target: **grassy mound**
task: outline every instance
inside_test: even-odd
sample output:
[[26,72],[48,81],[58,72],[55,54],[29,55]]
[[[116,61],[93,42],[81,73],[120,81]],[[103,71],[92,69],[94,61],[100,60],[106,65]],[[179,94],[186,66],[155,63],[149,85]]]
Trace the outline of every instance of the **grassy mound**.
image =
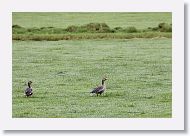
[[155,31],[166,32],[172,32],[172,24],[163,23],[159,23],[157,27],[152,27],[154,28],[149,27],[148,29],[151,31]]
[[83,33],[83,32],[98,33],[106,33],[111,32],[111,30],[109,26],[105,23],[90,23],[85,25],[79,26],[73,26],[75,25],[71,26],[68,26],[65,30],[68,32]]

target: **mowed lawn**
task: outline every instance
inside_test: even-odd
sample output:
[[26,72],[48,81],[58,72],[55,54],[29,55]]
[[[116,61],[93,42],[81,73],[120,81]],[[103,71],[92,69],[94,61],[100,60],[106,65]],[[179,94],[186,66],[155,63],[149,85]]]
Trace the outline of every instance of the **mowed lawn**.
[[[153,39],[142,39],[120,40],[94,40],[64,41],[13,41],[13,79],[12,116],[15,118],[27,117],[25,118],[165,118],[172,117],[172,43],[171,39],[163,38],[157,38]],[[102,76],[107,76],[107,92],[102,96],[90,96],[90,90],[100,84]],[[24,98],[24,90],[26,87],[25,83],[30,80],[33,81],[32,86],[35,94],[29,98]]]

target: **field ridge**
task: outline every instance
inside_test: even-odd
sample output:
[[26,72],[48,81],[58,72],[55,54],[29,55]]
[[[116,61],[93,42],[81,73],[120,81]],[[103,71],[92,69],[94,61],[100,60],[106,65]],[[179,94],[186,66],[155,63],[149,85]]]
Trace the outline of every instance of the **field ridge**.
[[26,28],[18,25],[14,25],[12,26],[13,32],[13,40],[20,40],[24,41],[25,40],[44,41],[44,40],[48,41],[69,40],[93,39],[122,39],[143,38],[147,38],[162,37],[171,38],[172,36],[172,24],[163,23],[159,23],[157,27],[149,27],[146,29],[137,29],[136,27],[132,26],[124,28],[120,27],[111,28],[105,23],[88,23],[90,24],[80,25],[82,26],[72,25],[64,29],[62,28],[49,27],[45,27],[37,28],[38,27],[30,28]]

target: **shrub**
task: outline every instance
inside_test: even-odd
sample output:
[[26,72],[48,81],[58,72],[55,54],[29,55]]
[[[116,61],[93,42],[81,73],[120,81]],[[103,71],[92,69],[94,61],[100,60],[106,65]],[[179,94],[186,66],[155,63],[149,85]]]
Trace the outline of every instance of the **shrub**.
[[70,32],[76,32],[80,33],[87,32],[95,33],[97,32],[101,33],[112,32],[112,31],[109,26],[105,23],[88,23],[90,24],[86,24],[81,26],[77,26],[71,25],[73,26],[68,26],[65,30],[65,31]]
[[47,27],[41,27],[40,29],[40,33],[45,34],[62,34],[66,33],[66,30],[61,28]]
[[79,28],[84,32],[101,32],[102,33],[111,32],[111,30],[109,26],[105,23],[91,23],[84,25]]
[[124,31],[122,27],[116,27],[111,31],[114,32],[123,32]]
[[96,23],[91,23],[87,24],[80,27],[84,29],[87,31],[91,32],[95,32],[99,30],[100,28],[100,24]]
[[163,23],[159,23],[158,26],[159,30],[162,32],[172,32],[172,24]]
[[18,25],[13,25],[12,28],[13,32],[12,30],[12,33],[19,34],[23,34],[27,32],[27,30],[25,28]]
[[73,26],[68,26],[66,29],[67,32],[77,32],[78,28],[77,26],[71,25]]
[[159,27],[154,27],[153,26],[152,31],[159,31]]
[[149,27],[148,26],[147,31],[154,31],[167,32],[172,32],[172,24],[163,23],[159,23],[157,27],[152,27],[154,28]]
[[113,29],[118,30],[123,30],[123,28],[121,27],[116,27]]
[[131,26],[132,27],[128,27],[123,31],[126,31],[128,33],[133,33],[137,32],[137,29],[135,27]]
[[27,31],[32,33],[36,33],[40,31],[40,29],[35,27],[31,28],[28,28]]
[[17,25],[13,25],[12,28],[23,28],[21,26]]

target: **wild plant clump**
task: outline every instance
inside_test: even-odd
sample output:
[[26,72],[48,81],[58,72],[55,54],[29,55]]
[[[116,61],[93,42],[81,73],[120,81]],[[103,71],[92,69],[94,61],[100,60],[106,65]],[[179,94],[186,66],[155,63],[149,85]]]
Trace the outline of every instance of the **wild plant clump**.
[[135,27],[131,26],[132,27],[128,27],[124,30],[128,33],[133,33],[137,32],[137,29]]
[[172,24],[164,23],[159,23],[157,27],[152,27],[154,28],[148,27],[148,30],[153,31],[166,32],[172,32]]
[[71,25],[73,26],[68,26],[65,30],[68,32],[77,32],[79,27],[77,26]]
[[162,23],[161,22],[158,26],[159,30],[162,32],[172,32],[172,24]]
[[105,23],[91,23],[87,24],[83,26],[80,27],[83,28],[90,32],[98,32],[102,33],[111,32],[111,30],[109,26]]
[[27,33],[27,29],[18,25],[13,25],[12,28],[12,32],[15,34],[23,34]]
[[115,32],[119,32],[130,33],[135,33],[139,31],[135,28],[137,27],[131,26],[124,28],[120,27],[116,27],[112,30]]
[[13,25],[12,28],[23,28],[21,26],[17,25]]
[[133,26],[129,26],[125,28],[121,27],[116,27],[112,29],[105,23],[91,23],[79,26],[73,25],[69,26],[66,28],[46,27],[42,27],[40,28],[36,27],[26,28],[18,25],[14,25],[12,26],[13,38],[15,40],[34,40],[38,41],[45,40],[49,41],[66,40],[71,40],[76,39],[74,40],[83,39],[122,39],[141,38],[145,38],[162,37],[166,37],[170,38],[172,34],[171,35],[172,29],[172,24],[163,23],[159,23],[157,27],[153,27],[153,28],[149,27],[146,29],[137,29],[137,28]]
[[86,24],[81,26],[77,26],[71,25],[73,26],[68,26],[65,30],[68,32],[82,33],[86,32],[95,33],[99,32],[100,33],[104,33],[111,32],[111,30],[109,26],[105,23],[88,23],[90,24]]
[[18,25],[14,25],[12,26],[13,32],[13,34],[59,34],[76,33],[129,33],[146,32],[155,32],[153,31],[162,32],[172,32],[172,24],[164,23],[159,23],[157,27],[149,27],[146,29],[140,30],[133,26],[129,26],[125,28],[121,27],[116,27],[112,29],[105,23],[91,23],[80,26],[72,25],[64,29],[64,28],[46,27],[36,28],[38,27],[26,28],[22,27]]

